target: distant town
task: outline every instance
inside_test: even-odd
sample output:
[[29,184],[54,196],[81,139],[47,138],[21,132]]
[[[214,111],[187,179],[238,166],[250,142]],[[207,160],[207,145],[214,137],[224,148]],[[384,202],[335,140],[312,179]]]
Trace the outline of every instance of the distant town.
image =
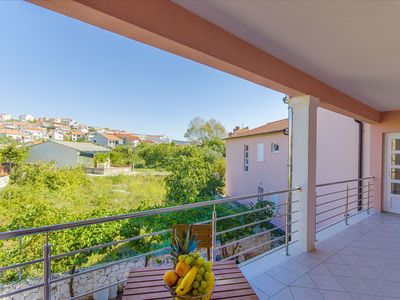
[[167,136],[163,135],[136,133],[116,129],[102,128],[80,123],[70,118],[36,117],[30,114],[24,114],[20,115],[16,118],[9,114],[5,113],[0,113],[0,137],[6,137],[11,138],[20,143],[29,144],[37,144],[48,140],[61,141],[86,142],[94,143],[107,148],[112,148],[118,145],[129,145],[134,147],[141,143],[155,144],[166,143],[186,144],[186,141],[174,140]]

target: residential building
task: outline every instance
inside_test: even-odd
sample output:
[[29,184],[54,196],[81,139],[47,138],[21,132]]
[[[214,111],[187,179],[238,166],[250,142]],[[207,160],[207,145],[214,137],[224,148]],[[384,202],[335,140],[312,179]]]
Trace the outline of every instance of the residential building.
[[114,133],[114,135],[120,139],[120,143],[122,144],[131,146],[135,147],[139,144],[140,140],[141,139],[137,136],[130,133]]
[[87,134],[81,131],[72,131],[71,134],[71,140],[74,141],[81,141],[86,140],[87,135],[85,135]]
[[90,141],[96,144],[106,147],[108,147],[112,148],[121,143],[121,139],[116,136],[112,134],[102,133],[98,133],[94,134]]
[[10,118],[12,118],[10,114],[2,113],[0,113],[0,121],[7,121],[12,119]]
[[34,116],[30,114],[24,114],[19,116],[19,120],[25,122],[31,122],[35,120]]
[[24,134],[30,137],[34,140],[37,139],[43,139],[47,138],[46,130],[42,128],[36,127],[22,127],[19,131]]
[[156,144],[165,143],[170,143],[171,141],[171,140],[168,136],[164,135],[160,135],[146,134],[134,134],[136,135],[142,140],[151,140],[155,142]]
[[[229,198],[247,194],[252,194],[285,189],[288,185],[288,138],[287,134],[288,120],[284,119],[266,124],[253,129],[244,128],[233,131],[226,140],[226,191]],[[351,118],[324,109],[319,107],[317,117],[318,130],[317,135],[317,182],[322,183],[337,180],[341,178],[357,178],[359,167],[359,125]],[[285,202],[285,198],[273,196],[270,200],[279,205]],[[365,141],[363,147],[364,157],[369,157],[369,144]],[[368,136],[370,127],[364,126],[363,136]],[[368,164],[365,160],[363,170],[368,174],[369,170]]]
[[64,133],[61,131],[57,129],[50,129],[48,134],[48,138],[54,140],[63,141],[64,139]]
[[29,152],[28,162],[47,162],[55,161],[58,167],[72,167],[77,166],[94,167],[94,155],[97,153],[106,153],[110,151],[109,149],[90,143],[84,142],[77,142],[61,141],[49,140],[49,141],[39,144],[31,146]]
[[22,133],[12,129],[0,128],[0,136],[12,138],[18,142],[28,142],[32,139],[29,137]]

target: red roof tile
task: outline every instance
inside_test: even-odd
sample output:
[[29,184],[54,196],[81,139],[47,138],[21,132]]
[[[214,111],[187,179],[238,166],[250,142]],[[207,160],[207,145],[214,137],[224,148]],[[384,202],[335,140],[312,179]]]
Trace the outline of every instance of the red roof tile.
[[229,134],[229,136],[227,139],[244,137],[256,135],[263,134],[278,132],[282,132],[286,129],[288,128],[288,119],[284,119],[282,120],[274,121],[253,129],[240,129],[234,132]]

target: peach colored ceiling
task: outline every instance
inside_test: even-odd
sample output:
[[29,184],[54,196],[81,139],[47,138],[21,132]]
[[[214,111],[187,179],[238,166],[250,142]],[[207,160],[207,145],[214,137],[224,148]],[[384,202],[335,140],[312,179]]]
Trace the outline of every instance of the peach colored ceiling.
[[354,98],[380,111],[400,110],[400,37],[400,1],[299,1],[204,0],[175,0],[180,5],[278,58]]

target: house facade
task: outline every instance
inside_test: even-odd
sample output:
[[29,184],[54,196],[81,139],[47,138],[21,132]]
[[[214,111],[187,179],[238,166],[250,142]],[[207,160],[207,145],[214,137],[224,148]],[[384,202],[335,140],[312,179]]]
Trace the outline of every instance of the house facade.
[[135,147],[139,144],[141,139],[137,136],[129,133],[115,133],[114,135],[120,139],[120,144],[127,145],[134,147]]
[[122,140],[116,136],[112,134],[102,133],[95,133],[91,138],[91,140],[90,141],[96,144],[100,145],[104,147],[108,147],[112,148],[120,144],[121,144]]
[[[226,192],[229,197],[287,189],[288,183],[288,153],[289,141],[286,132],[289,122],[285,119],[269,123],[253,129],[236,129],[226,140]],[[359,161],[359,124],[350,118],[318,107],[317,121],[318,125],[317,136],[317,172],[316,177],[317,183],[333,182],[342,179],[358,178],[359,163],[363,164],[363,174],[369,174],[369,142],[370,128],[365,124],[363,128],[363,162]],[[285,203],[285,198],[275,195],[268,199],[278,205]],[[276,223],[282,223],[282,219]]]
[[94,155],[97,153],[106,153],[110,151],[109,149],[90,143],[84,143],[48,140],[47,142],[31,146],[29,150],[29,154],[27,162],[44,162],[48,163],[55,160],[57,167],[74,167],[79,166],[90,167],[94,167]]
[[7,137],[11,138],[18,142],[28,142],[31,140],[30,137],[15,130],[11,129],[4,128],[0,128],[0,136]]
[[34,121],[35,119],[33,115],[29,114],[24,114],[19,116],[19,120],[25,122]]

